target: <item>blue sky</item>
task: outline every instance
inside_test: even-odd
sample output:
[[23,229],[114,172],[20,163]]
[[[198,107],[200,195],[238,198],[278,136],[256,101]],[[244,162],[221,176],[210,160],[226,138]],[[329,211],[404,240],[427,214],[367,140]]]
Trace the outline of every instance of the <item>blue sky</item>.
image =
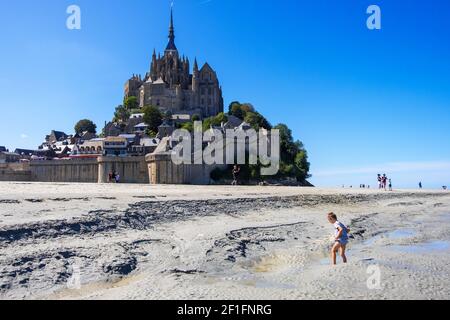
[[[178,49],[192,59],[196,56],[201,64],[207,61],[217,70],[224,92],[225,104],[237,100],[251,103],[273,123],[286,122],[293,130],[295,138],[301,139],[309,152],[313,177],[311,181],[320,186],[374,184],[373,177],[376,173],[388,173],[397,187],[415,187],[420,180],[427,187],[450,185],[450,2],[446,0],[421,1],[401,0],[392,1],[370,0],[263,1],[257,0],[175,0],[175,30]],[[115,106],[121,103],[124,83],[134,72],[143,74],[148,70],[153,48],[162,52],[167,42],[169,11],[169,0],[72,0],[10,1],[0,0],[0,76],[1,108],[0,144],[12,148],[36,148],[52,129],[71,132],[77,119],[90,118],[100,127],[111,118]],[[373,3],[379,5],[382,11],[382,31],[369,31],[366,26],[366,8]],[[79,5],[82,11],[82,29],[74,32],[66,28],[66,8],[73,3]]]

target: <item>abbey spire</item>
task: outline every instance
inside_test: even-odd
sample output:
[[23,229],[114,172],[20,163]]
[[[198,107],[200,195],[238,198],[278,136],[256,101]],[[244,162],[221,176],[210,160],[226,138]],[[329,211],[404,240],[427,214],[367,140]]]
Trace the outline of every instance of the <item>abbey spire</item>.
[[175,36],[173,18],[173,8],[171,8],[171,13],[169,29],[169,41],[167,46],[166,51],[177,51],[177,49],[175,43]]

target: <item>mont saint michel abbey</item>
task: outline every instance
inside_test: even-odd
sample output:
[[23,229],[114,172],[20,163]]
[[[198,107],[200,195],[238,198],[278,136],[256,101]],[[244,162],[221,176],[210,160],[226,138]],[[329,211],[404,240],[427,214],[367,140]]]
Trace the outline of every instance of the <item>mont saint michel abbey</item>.
[[199,69],[196,58],[193,65],[193,74],[190,73],[190,63],[189,58],[181,57],[175,43],[175,34],[173,18],[173,10],[171,12],[169,31],[169,40],[163,55],[159,54],[154,50],[149,72],[148,71],[143,79],[140,75],[135,75],[125,83],[125,98],[132,96],[138,97],[141,108],[147,105],[157,106],[162,112],[169,112],[173,114],[188,114],[192,115],[197,114],[204,117],[214,116],[223,111],[224,105],[222,94],[222,90],[216,73],[207,62]]

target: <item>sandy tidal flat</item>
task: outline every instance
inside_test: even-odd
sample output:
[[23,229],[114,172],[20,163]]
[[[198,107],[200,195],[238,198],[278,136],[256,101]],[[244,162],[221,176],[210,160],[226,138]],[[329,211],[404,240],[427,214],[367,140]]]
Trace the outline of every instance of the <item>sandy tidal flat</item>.
[[[450,192],[436,191],[408,191],[382,192],[374,190],[267,187],[223,187],[23,183],[0,183],[0,299],[450,299]],[[348,251],[349,263],[331,267],[328,255],[334,230],[325,218],[328,211],[334,211],[353,231]]]

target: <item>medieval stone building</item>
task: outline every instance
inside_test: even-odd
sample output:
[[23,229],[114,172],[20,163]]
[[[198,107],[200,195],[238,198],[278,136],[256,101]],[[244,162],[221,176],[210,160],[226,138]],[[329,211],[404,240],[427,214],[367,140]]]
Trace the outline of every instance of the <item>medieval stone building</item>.
[[148,105],[152,105],[157,107],[163,112],[169,112],[173,114],[188,114],[192,115],[197,114],[204,117],[214,116],[223,111],[223,103],[222,90],[216,73],[207,62],[199,69],[196,58],[193,65],[193,72],[190,73],[190,63],[189,59],[183,56],[181,57],[175,44],[175,36],[173,18],[173,11],[171,15],[169,30],[169,41],[163,55],[159,54],[154,50],[149,72],[148,71],[143,79],[141,76],[135,75],[125,83],[125,98],[132,96],[137,97],[141,108]]

